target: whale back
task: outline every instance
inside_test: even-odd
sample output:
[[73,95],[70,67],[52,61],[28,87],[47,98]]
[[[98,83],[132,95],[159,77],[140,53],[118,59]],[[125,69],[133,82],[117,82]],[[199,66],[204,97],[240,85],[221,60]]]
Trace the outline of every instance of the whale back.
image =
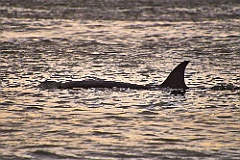
[[40,83],[39,87],[43,89],[65,89],[84,88],[121,88],[140,89],[147,89],[164,88],[179,89],[184,90],[188,88],[185,83],[184,79],[184,75],[185,69],[189,61],[185,61],[181,63],[169,74],[169,75],[164,82],[160,85],[150,85],[152,84],[145,85],[141,85],[128,83],[111,81],[99,80],[91,80],[75,81],[71,81],[63,83],[54,81],[45,81]]
[[61,82],[51,81],[45,80],[47,81],[41,82],[38,86],[39,88],[46,89],[60,89],[61,87]]
[[190,61],[185,61],[181,63],[177,66],[177,67],[172,70],[172,71],[166,79],[160,86],[161,88],[165,88],[180,89],[186,89],[188,88],[185,83],[184,79],[184,75],[185,69],[187,65],[189,62]]

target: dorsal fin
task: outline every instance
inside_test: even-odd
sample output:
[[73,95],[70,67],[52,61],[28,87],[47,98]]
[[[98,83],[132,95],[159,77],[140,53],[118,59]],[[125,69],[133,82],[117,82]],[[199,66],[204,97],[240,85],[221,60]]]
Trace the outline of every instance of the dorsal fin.
[[175,68],[173,70],[169,75],[165,81],[160,85],[160,87],[165,88],[183,89],[187,89],[188,88],[185,83],[184,78],[184,72],[186,67],[189,62],[190,61],[185,61],[181,63]]

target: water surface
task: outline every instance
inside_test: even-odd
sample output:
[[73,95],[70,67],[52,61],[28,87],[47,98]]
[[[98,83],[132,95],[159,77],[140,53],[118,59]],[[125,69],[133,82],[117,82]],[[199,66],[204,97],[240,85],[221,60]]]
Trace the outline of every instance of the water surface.
[[[220,83],[230,83],[239,86],[240,72],[239,64],[240,60],[239,8],[236,1],[223,1],[224,6],[213,1],[212,5],[193,1],[185,7],[180,2],[174,1],[144,1],[127,1],[124,6],[121,1],[112,1],[81,3],[77,1],[40,1],[27,6],[24,2],[17,4],[10,0],[1,2],[1,22],[2,28],[0,36],[0,126],[0,159],[72,159],[192,159],[239,159],[239,110],[239,91],[214,91],[209,88]],[[160,84],[177,64],[185,60],[191,60],[186,70],[186,82],[189,88],[184,95],[173,95],[163,90],[156,91],[121,89],[89,89],[67,90],[42,90],[37,87],[41,81],[48,79],[64,82],[71,80],[78,80],[96,78],[140,84],[156,83]]]

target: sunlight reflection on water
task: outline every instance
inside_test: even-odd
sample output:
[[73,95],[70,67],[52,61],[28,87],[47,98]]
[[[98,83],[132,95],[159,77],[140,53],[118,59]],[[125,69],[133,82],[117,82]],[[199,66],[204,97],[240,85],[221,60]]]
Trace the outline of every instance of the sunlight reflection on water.
[[[64,20],[41,20],[1,18],[5,28],[1,36],[0,75],[1,79],[0,102],[1,136],[0,159],[12,155],[25,159],[29,158],[56,159],[66,158],[73,159],[108,159],[131,158],[135,159],[156,158],[178,159],[180,157],[200,159],[210,157],[217,159],[223,157],[235,159],[239,156],[239,91],[213,91],[208,88],[222,81],[239,85],[239,35],[237,28],[240,20],[191,22],[121,21],[96,21],[86,20],[82,21]],[[184,60],[192,61],[186,69],[186,82],[190,88],[185,95],[170,95],[168,91],[122,90],[106,89],[52,90],[40,90],[37,86],[39,82],[49,79],[63,82],[74,79],[97,78],[141,84],[146,84],[154,82],[161,83],[175,66]]]

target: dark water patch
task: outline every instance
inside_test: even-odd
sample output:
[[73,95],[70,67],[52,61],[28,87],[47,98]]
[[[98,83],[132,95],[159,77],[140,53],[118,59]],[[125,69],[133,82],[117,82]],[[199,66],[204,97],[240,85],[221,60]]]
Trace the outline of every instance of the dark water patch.
[[116,108],[127,109],[133,107],[128,105],[123,105],[119,106],[115,105]]
[[0,158],[2,160],[31,160],[31,158],[22,157],[13,155],[1,155]]
[[19,148],[19,149],[23,149],[30,148],[30,149],[37,148],[50,148],[61,147],[61,145],[47,144],[40,144],[38,145],[27,145],[20,147]]
[[36,111],[43,110],[43,108],[42,107],[34,106],[27,106],[25,109],[25,111]]
[[152,134],[143,134],[144,136],[151,137],[156,137],[158,135]]
[[232,118],[232,116],[228,115],[220,115],[216,117],[219,118],[224,118],[222,119],[228,118]]
[[[167,27],[174,26],[174,24],[169,23],[165,22],[167,23],[161,23],[147,24],[143,25],[145,24],[135,24],[137,25],[133,24],[124,26],[125,29],[143,29],[151,27]],[[156,37],[154,36],[159,37],[160,37],[161,34],[157,34],[155,35],[150,36],[152,37]],[[144,35],[147,37],[148,37],[148,35]]]
[[44,99],[38,99],[34,101],[37,103],[41,103],[48,102]]
[[113,119],[119,121],[129,121],[133,118],[131,118],[124,116],[117,115],[114,115],[110,116],[105,116],[106,119]]
[[230,105],[228,104],[219,104],[219,107],[228,107]]
[[69,117],[60,116],[50,115],[51,116],[47,116],[49,120],[61,121],[65,121],[69,120]]
[[21,132],[23,130],[15,129],[0,129],[0,131],[2,134],[11,133]]
[[[56,135],[60,133],[62,131],[56,130],[47,130],[43,132],[46,134],[55,134]],[[59,119],[55,119],[53,120],[57,120]],[[63,130],[63,132],[64,132],[64,131]]]
[[18,82],[13,82],[12,84],[8,84],[8,87],[11,88],[17,88],[21,86],[21,84],[16,83]]
[[[56,101],[53,103],[61,104],[66,104],[70,102],[69,100],[58,100],[60,101]],[[71,106],[67,105],[63,106],[65,105],[63,105],[62,108],[69,108]],[[56,108],[56,106],[55,106],[51,108]],[[58,105],[58,107],[59,107],[59,106]]]
[[158,115],[158,113],[151,111],[143,111],[138,114],[142,115]]
[[114,135],[115,135],[115,136],[120,134],[118,133],[116,133],[104,131],[94,131],[93,130],[92,135],[101,136],[102,136],[106,135],[107,137],[107,135],[110,136]]
[[43,93],[35,93],[31,95],[34,97],[43,97]]
[[59,159],[66,159],[75,158],[75,157],[63,155],[64,154],[59,154],[46,150],[37,150],[31,153],[31,154],[36,157],[41,158],[39,157],[46,159],[44,158]]
[[154,141],[158,141],[168,143],[172,143],[183,142],[185,141],[181,139],[171,138],[154,138],[149,140]]
[[86,109],[76,108],[71,111],[75,112],[73,111],[78,111],[82,112],[87,111]]
[[11,106],[8,107],[8,111],[12,113],[19,114],[22,112],[25,112],[26,111],[24,107],[23,109],[22,103],[21,105],[20,103],[18,107],[16,104],[15,108],[10,108]]
[[194,151],[185,149],[164,149],[163,152],[167,152],[166,153],[171,155],[178,159],[179,157],[179,159],[183,159],[183,157],[190,157],[195,158],[193,157],[200,158],[198,157],[203,158],[210,158],[211,156],[211,154],[209,154],[201,152]]
[[0,103],[1,108],[2,107],[3,107],[6,106],[4,107],[9,106],[13,106],[11,105],[15,104],[15,102],[7,100],[3,101]]

